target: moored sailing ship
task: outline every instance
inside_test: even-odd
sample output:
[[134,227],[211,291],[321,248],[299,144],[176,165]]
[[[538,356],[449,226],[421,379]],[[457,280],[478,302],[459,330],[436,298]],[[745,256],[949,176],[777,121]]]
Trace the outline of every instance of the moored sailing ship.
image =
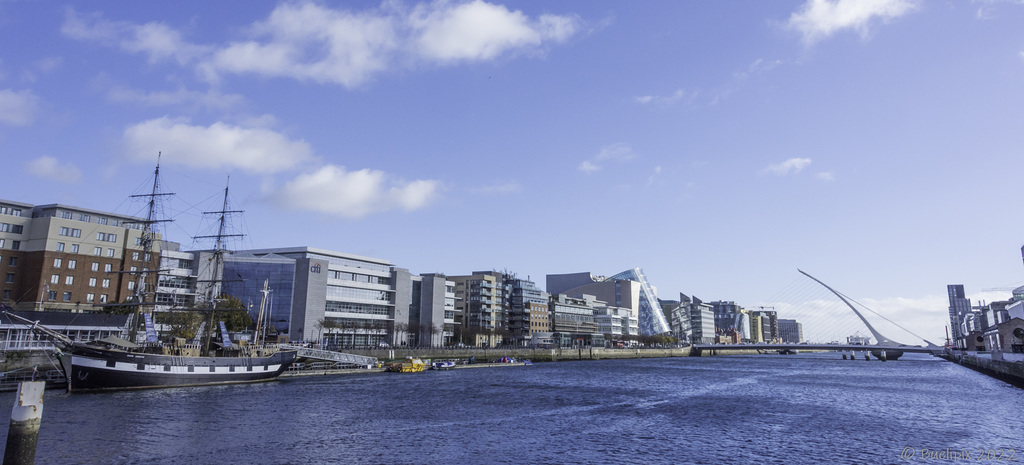
[[216,356],[201,356],[198,348],[180,344],[161,344],[141,346],[123,339],[111,337],[87,343],[74,341],[58,332],[13,313],[6,312],[12,319],[31,325],[32,329],[48,337],[59,350],[59,361],[67,379],[68,391],[77,391],[152,388],[256,382],[275,379],[295,361],[297,352],[278,350],[274,347],[258,348],[241,348],[235,351],[226,351]]
[[[141,345],[134,343],[135,328],[140,322],[141,309],[154,304],[147,300],[145,291],[147,270],[130,272],[136,274],[135,294],[129,301],[118,305],[135,308],[130,341],[113,336],[90,342],[76,341],[59,332],[11,312],[4,312],[12,319],[31,326],[32,330],[50,339],[59,351],[59,360],[66,377],[69,391],[152,388],[256,382],[275,379],[295,361],[297,354],[296,350],[283,350],[275,345],[240,345],[231,343],[223,324],[220,325],[223,341],[222,348],[211,350],[210,337],[214,329],[213,319],[219,295],[219,286],[208,284],[204,308],[191,309],[206,312],[207,316],[205,344],[187,344],[183,338],[177,338],[171,343],[160,343],[152,326],[151,314],[146,312],[147,334],[146,343]],[[155,237],[150,226],[160,221],[154,219],[156,198],[163,194],[159,193],[159,162],[155,172],[152,193],[143,195],[149,198],[149,213],[142,225],[140,244],[148,255]],[[222,266],[224,227],[224,216],[227,212],[228,191],[225,187],[225,196],[215,248],[212,252],[211,263],[214,267]],[[220,276],[219,270],[214,270],[213,277]]]

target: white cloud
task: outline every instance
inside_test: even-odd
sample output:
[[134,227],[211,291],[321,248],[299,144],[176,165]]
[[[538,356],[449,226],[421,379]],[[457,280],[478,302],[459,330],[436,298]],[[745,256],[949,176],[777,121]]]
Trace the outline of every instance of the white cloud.
[[225,94],[215,90],[209,90],[205,92],[192,91],[182,88],[172,92],[146,92],[115,86],[108,91],[108,97],[115,102],[134,103],[150,106],[168,106],[177,105],[194,106],[212,109],[226,109],[238,106],[246,100],[239,94]]
[[855,30],[863,37],[867,37],[872,21],[876,19],[887,22],[916,10],[918,6],[914,0],[808,0],[800,9],[792,14],[787,23],[788,28],[796,30],[802,34],[805,44],[809,45],[845,29]]
[[279,5],[266,20],[255,24],[251,29],[252,40],[233,43],[216,51],[201,68],[208,76],[215,77],[222,73],[253,73],[267,76],[286,77],[323,83],[335,83],[350,87],[363,83],[374,74],[386,68],[399,42],[394,18],[374,12],[358,14],[310,3]]
[[15,91],[10,89],[2,89],[0,92],[0,124],[6,124],[16,126],[27,126],[33,122],[37,113],[38,99],[30,90]]
[[658,104],[667,105],[675,103],[686,97],[688,101],[692,100],[696,95],[696,93],[688,93],[682,89],[678,89],[673,93],[669,95],[663,96],[649,95],[634,97],[633,102],[641,104]]
[[793,173],[798,173],[813,161],[808,158],[791,158],[783,162],[777,164],[769,165],[764,171],[780,176],[784,176]]
[[832,181],[836,178],[832,172],[820,172],[815,175],[815,177],[823,181]]
[[25,169],[31,174],[38,177],[52,180],[64,183],[77,183],[81,178],[81,170],[71,163],[62,164],[55,158],[48,155],[24,162]]
[[579,170],[589,174],[600,170],[602,167],[588,160],[581,163],[578,168]]
[[150,62],[173,61],[183,66],[190,65],[204,78],[215,82],[226,74],[253,74],[354,87],[366,82],[379,73],[399,65],[412,65],[419,62],[442,63],[490,60],[511,52],[535,50],[547,43],[564,41],[579,32],[581,20],[574,16],[541,15],[535,18],[482,0],[460,1],[435,0],[406,10],[399,3],[386,2],[379,8],[356,12],[311,2],[285,3],[276,7],[265,20],[256,22],[246,29],[248,38],[226,44],[206,45],[190,43],[176,30],[165,24],[152,22],[141,25],[107,20],[97,14],[79,14],[69,7],[61,30],[66,36],[116,46],[126,51],[147,54]]
[[154,63],[170,59],[181,65],[187,64],[208,53],[209,47],[190,43],[184,40],[178,31],[165,24],[153,22],[139,25],[121,21],[110,21],[97,14],[80,14],[70,7],[65,10],[65,19],[61,29],[64,35],[75,39],[94,41],[117,46],[126,51],[147,54],[149,62]]
[[387,174],[381,171],[364,169],[350,172],[343,167],[331,165],[327,165],[312,173],[300,175],[277,190],[270,193],[270,198],[283,208],[296,209],[320,212],[345,218],[356,219],[372,214],[398,209],[409,211],[420,209],[430,204],[439,194],[441,183],[433,180],[419,180],[407,183],[391,180]]
[[233,126],[222,122],[215,123],[207,127],[189,124],[187,120],[178,120],[162,117],[137,124],[126,129],[123,136],[124,148],[129,158],[151,160],[151,156],[157,152],[163,152],[165,162],[205,169],[226,169],[235,168],[254,173],[272,173],[289,169],[311,157],[311,150],[306,142],[289,140],[286,136],[272,130],[263,128]]
[[625,162],[636,157],[636,155],[628,145],[621,143],[615,144],[603,147],[599,153],[590,159],[582,162],[577,169],[589,174],[601,170],[605,161]]
[[439,61],[464,60],[483,60],[492,59],[511,49],[535,47],[547,40],[559,42],[571,37],[578,28],[578,21],[572,17],[543,15],[533,22],[523,12],[509,10],[504,6],[475,0],[467,3],[457,4],[452,2],[442,1],[416,6],[409,18],[417,50],[425,57]]

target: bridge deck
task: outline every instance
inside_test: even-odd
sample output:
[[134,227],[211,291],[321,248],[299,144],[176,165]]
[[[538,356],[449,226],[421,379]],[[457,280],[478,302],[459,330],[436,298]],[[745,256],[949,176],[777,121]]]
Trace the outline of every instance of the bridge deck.
[[943,353],[943,347],[898,346],[859,345],[840,344],[694,344],[693,349],[698,351],[711,350],[822,350],[849,351],[873,351],[877,350],[898,351],[910,353]]

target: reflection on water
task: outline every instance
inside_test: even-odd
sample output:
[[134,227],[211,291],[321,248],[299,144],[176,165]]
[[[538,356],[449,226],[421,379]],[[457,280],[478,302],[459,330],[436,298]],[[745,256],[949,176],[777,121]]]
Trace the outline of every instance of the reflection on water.
[[[294,378],[265,384],[73,395],[47,390],[36,463],[411,463],[643,463],[897,463],[904,449],[1014,449],[1023,461],[1024,391],[939,359],[914,354],[895,362],[842,361],[836,353],[551,363],[512,367],[403,374],[374,374]],[[0,396],[0,407],[13,404],[13,392]]]

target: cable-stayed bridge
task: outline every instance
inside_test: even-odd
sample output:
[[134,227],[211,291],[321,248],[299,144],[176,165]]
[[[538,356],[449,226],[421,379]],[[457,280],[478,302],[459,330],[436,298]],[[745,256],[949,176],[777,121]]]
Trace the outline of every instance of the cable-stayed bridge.
[[[800,273],[819,284],[836,296],[859,318],[871,333],[876,342],[871,345],[856,344],[820,343],[816,344],[802,343],[763,343],[741,344],[694,344],[691,349],[691,355],[702,355],[705,351],[709,351],[713,354],[718,350],[733,351],[749,350],[754,351],[788,351],[807,350],[868,351],[877,358],[884,360],[895,360],[907,352],[940,354],[944,352],[943,348],[921,338],[928,345],[924,346],[914,346],[897,342],[881,334],[845,296],[828,285],[807,273],[798,269]],[[914,334],[901,326],[895,325],[911,334]]]

